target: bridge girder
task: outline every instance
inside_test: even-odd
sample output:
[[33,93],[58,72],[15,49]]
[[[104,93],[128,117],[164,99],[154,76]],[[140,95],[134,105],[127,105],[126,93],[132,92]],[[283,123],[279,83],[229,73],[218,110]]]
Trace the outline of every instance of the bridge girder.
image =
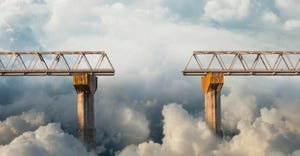
[[[71,76],[77,73],[87,73],[96,76],[113,76],[115,71],[107,55],[104,51],[49,51],[45,52],[0,52],[0,76],[56,76]],[[106,63],[106,67],[104,67],[103,63]]]
[[[208,73],[222,73],[226,76],[253,76],[251,75],[260,76],[300,76],[300,51],[194,51],[189,61],[183,71],[183,75],[190,76],[202,76]],[[191,67],[192,62],[195,64]]]

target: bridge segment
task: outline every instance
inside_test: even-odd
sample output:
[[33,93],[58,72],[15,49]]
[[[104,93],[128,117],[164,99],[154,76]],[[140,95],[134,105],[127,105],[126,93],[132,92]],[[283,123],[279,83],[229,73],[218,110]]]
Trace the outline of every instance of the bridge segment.
[[77,94],[77,110],[78,122],[77,135],[79,140],[86,146],[89,151],[96,149],[96,131],[94,121],[94,95],[97,89],[97,76],[114,76],[115,71],[107,55],[104,51],[47,51],[45,52],[0,52],[0,76],[73,76],[73,84]]
[[202,88],[204,93],[205,105],[205,119],[206,123],[211,130],[216,134],[222,137],[221,118],[221,90],[224,83],[224,76],[300,76],[300,51],[194,51],[183,71],[182,72],[184,76],[202,76]]

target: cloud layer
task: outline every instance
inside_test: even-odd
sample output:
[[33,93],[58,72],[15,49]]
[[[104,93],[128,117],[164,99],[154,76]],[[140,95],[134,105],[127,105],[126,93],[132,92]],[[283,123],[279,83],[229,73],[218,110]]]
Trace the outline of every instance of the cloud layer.
[[208,155],[242,155],[249,156],[256,155],[260,156],[277,154],[275,155],[290,155],[295,156],[300,154],[300,136],[298,132],[290,129],[290,121],[285,118],[275,107],[270,109],[264,108],[260,109],[260,114],[253,122],[249,122],[246,118],[238,121],[236,128],[240,133],[227,140],[221,140],[212,134],[205,124],[204,120],[195,118],[190,115],[178,104],[171,104],[164,106],[162,113],[164,118],[164,123],[163,130],[164,136],[162,144],[155,143],[152,141],[145,142],[138,145],[130,145],[117,154],[121,156],[180,156],[187,155],[191,156]]
[[[88,2],[81,0],[2,0],[0,4],[0,50],[106,50],[117,71],[115,77],[101,77],[95,99],[95,107],[98,150],[104,155],[112,155],[117,151],[136,153],[143,151],[148,155],[153,150],[161,154],[166,151],[178,156],[181,152],[175,149],[182,145],[181,151],[188,150],[190,155],[204,153],[215,155],[242,153],[253,154],[248,147],[243,151],[237,148],[243,139],[249,143],[257,143],[256,138],[248,139],[250,134],[258,137],[266,135],[258,144],[257,154],[264,152],[276,154],[297,153],[297,141],[289,143],[290,137],[297,138],[300,129],[298,99],[298,78],[227,78],[222,93],[222,106],[223,126],[228,137],[226,142],[219,144],[214,137],[209,134],[205,125],[199,116],[203,115],[203,95],[198,77],[183,77],[180,73],[193,50],[292,50],[299,48],[299,6],[297,0],[251,1],[231,0],[227,1],[213,0],[180,0],[175,2],[171,0],[139,1],[135,0],[125,1],[92,0]],[[1,144],[11,146],[12,140],[27,131],[33,135],[37,128],[50,122],[61,123],[62,129],[71,134],[76,134],[76,96],[70,77],[23,77],[6,77],[0,79],[0,114],[1,124],[0,131],[7,135],[1,135]],[[41,113],[28,113],[36,118],[41,118],[40,122],[28,122],[26,115],[32,108]],[[183,108],[174,104],[170,106],[163,106],[171,102],[181,103]],[[193,145],[186,141],[187,138],[193,141]],[[56,124],[53,129],[59,130],[64,135]],[[137,144],[126,148],[128,144]],[[24,116],[16,116],[24,112]],[[171,128],[179,130],[173,132]],[[216,147],[211,150],[210,145]]]

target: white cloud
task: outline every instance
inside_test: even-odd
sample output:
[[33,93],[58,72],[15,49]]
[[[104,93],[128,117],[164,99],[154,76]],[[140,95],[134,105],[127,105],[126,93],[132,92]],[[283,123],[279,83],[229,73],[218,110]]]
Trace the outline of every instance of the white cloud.
[[0,145],[6,144],[8,143],[16,137],[20,135],[24,132],[31,130],[33,130],[37,128],[41,125],[45,124],[46,121],[44,113],[40,112],[30,111],[29,112],[25,112],[18,116],[13,116],[9,117],[5,120],[1,122],[0,120]]
[[300,27],[300,20],[289,20],[284,23],[284,27],[286,30],[290,30],[299,29]]
[[[296,156],[300,149],[299,142],[300,144],[300,135],[296,132],[289,129],[287,125],[290,121],[285,118],[286,117],[275,108],[268,109],[264,108],[260,109],[260,114],[252,123],[242,118],[238,121],[236,128],[241,132],[228,141],[218,141],[206,126],[202,120],[196,119],[189,115],[180,105],[174,104],[166,105],[162,111],[164,118],[164,124],[163,128],[164,136],[162,144],[155,143],[151,141],[145,142],[138,145],[131,145],[122,150],[117,156],[181,156],[186,155],[190,156],[207,155],[223,156],[226,155],[240,155],[251,156],[255,155],[260,156],[269,155],[275,153],[285,155],[291,154]],[[289,142],[290,139],[294,139],[293,141]]]
[[268,23],[273,24],[277,22],[278,21],[278,17],[275,13],[271,12],[267,12],[263,14],[262,19],[265,23]]
[[[227,144],[222,144],[222,146],[217,153],[221,154],[230,155],[257,155],[261,156],[266,155],[270,155],[270,153],[277,152],[284,153],[284,155],[295,153],[300,148],[299,145],[292,145],[300,143],[300,137],[298,133],[289,129],[287,125],[289,121],[284,119],[286,118],[275,108],[268,109],[263,107],[260,111],[260,116],[252,123],[241,120],[238,123],[237,127],[240,131],[240,133],[232,138]],[[292,138],[290,137],[294,137],[294,143],[286,141]]]
[[96,154],[87,152],[86,149],[77,139],[70,135],[63,132],[60,128],[59,124],[50,123],[49,125],[39,127],[36,131],[31,132],[27,132],[16,138],[8,145],[0,146],[0,150],[1,156],[10,156],[14,155],[23,156],[42,156],[40,155],[47,156],[64,156],[68,155],[81,156],[96,156]]
[[49,11],[46,4],[42,1],[26,0],[4,0],[0,2],[0,10],[2,10],[0,16],[0,45],[6,50],[27,50],[32,48],[39,49],[41,48],[40,41],[41,38],[36,36],[43,36],[42,28],[45,23],[48,19]]
[[214,136],[208,129],[203,121],[196,119],[192,118],[180,105],[175,104],[171,104],[163,107],[162,113],[164,117],[164,127],[163,134],[164,132],[163,144],[158,144],[151,141],[142,143],[137,146],[129,146],[119,153],[119,156],[130,156],[134,155],[153,156],[172,156],[186,155],[190,156],[197,155],[207,155],[211,153],[213,149],[218,145],[217,140]]
[[281,15],[284,20],[283,27],[286,30],[292,30],[299,29],[300,27],[300,4],[298,0],[276,0],[275,2],[276,6],[279,10]]
[[120,110],[120,116],[117,122],[116,126],[118,126],[123,140],[125,140],[124,144],[129,144],[143,141],[148,138],[150,132],[149,127],[149,123],[145,116],[139,112],[136,111],[129,108],[125,108]]
[[204,12],[204,17],[209,18],[215,20],[219,22],[223,22],[231,20],[240,20],[245,18],[246,17],[247,17],[250,4],[250,0],[230,0],[226,1],[220,0],[207,0],[207,1],[204,8],[205,14]]
[[280,9],[280,13],[284,15],[285,17],[290,18],[299,18],[300,8],[300,4],[298,0],[276,0],[275,3],[276,7]]
[[246,96],[246,92],[248,91],[236,91],[239,90],[243,90],[245,86],[243,86],[241,82],[236,82],[236,84],[234,85],[230,85],[230,89],[233,91],[228,95],[224,95],[220,98],[222,98],[222,122],[225,128],[228,129],[234,129],[237,125],[238,121],[243,120],[243,121],[252,122],[255,118],[254,114],[255,114],[258,108],[257,107],[256,102],[257,104],[256,98],[254,95],[250,95]]
[[[100,146],[107,146],[119,149],[129,144],[135,144],[147,140],[150,134],[149,121],[146,117],[147,114],[137,108],[144,108],[141,103],[137,103],[138,107],[134,109],[133,104],[126,103],[129,101],[124,100],[120,101],[120,100],[113,99],[116,97],[110,93],[106,93],[99,98],[100,103],[96,103],[95,109],[95,113],[96,117],[95,123],[97,135],[97,140],[100,140]],[[116,94],[121,94],[119,93],[115,91]],[[107,149],[108,151],[113,149]]]

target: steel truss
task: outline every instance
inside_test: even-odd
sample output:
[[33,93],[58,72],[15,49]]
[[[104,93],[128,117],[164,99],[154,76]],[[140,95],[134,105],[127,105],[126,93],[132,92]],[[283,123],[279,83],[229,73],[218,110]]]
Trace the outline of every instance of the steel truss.
[[263,76],[276,76],[274,75],[283,76],[299,76],[300,70],[300,51],[194,51],[193,54],[185,67],[183,71],[183,75],[200,76],[210,72],[215,72],[224,73],[224,75],[248,76],[252,75]]
[[0,52],[0,76],[43,76],[47,75],[52,76],[69,76],[73,75],[77,73],[89,73],[96,76],[113,76],[115,71],[107,55],[104,51],[49,51],[47,52]]

